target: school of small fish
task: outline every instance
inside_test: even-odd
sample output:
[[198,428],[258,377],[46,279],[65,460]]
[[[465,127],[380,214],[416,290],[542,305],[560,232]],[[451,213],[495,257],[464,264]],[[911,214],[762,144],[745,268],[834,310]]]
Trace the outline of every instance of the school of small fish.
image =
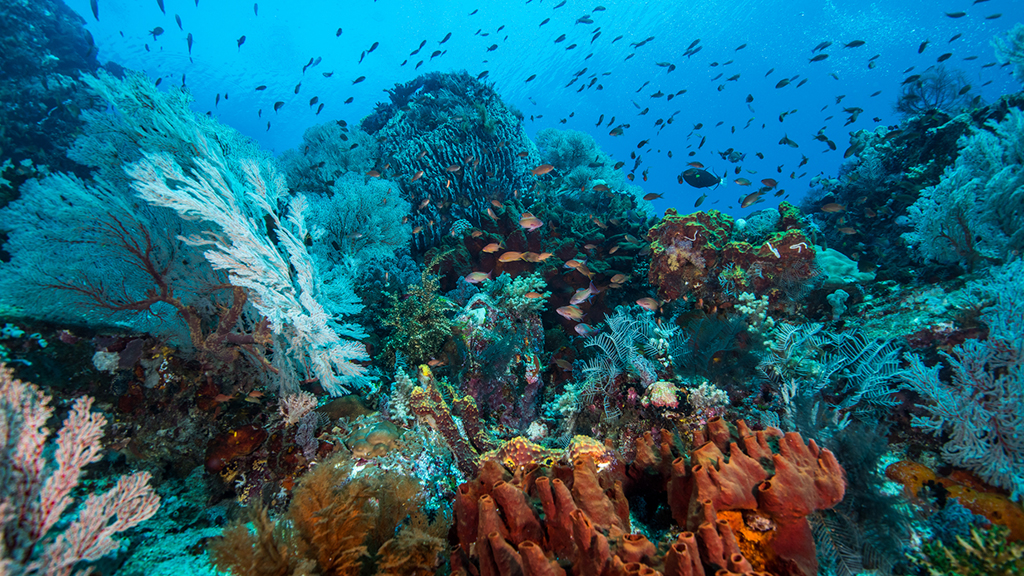
[[[646,156],[663,153],[671,160],[675,152],[684,152],[692,160],[681,165],[675,180],[698,190],[700,194],[694,195],[693,208],[699,208],[708,199],[709,193],[729,183],[748,190],[739,196],[731,208],[750,209],[764,202],[769,193],[784,199],[790,197],[782,185],[795,183],[808,175],[806,171],[796,174],[810,159],[803,152],[798,166],[789,168],[783,163],[776,166],[777,177],[751,179],[741,173],[753,175],[755,171],[742,166],[748,154],[731,147],[717,151],[717,166],[709,166],[692,158],[700,154],[714,156],[710,146],[705,150],[709,137],[703,122],[694,122],[686,134],[662,138],[662,131],[677,122],[684,106],[651,121],[640,118],[652,113],[655,117],[663,104],[685,96],[688,90],[685,83],[693,81],[700,65],[693,58],[706,48],[698,37],[680,51],[674,61],[649,60],[665,78],[672,78],[675,85],[672,90],[666,87],[667,81],[656,80],[654,85],[662,88],[651,90],[652,79],[645,80],[635,90],[636,98],[630,102],[635,109],[635,118],[627,118],[621,109],[617,114],[601,113],[593,126],[608,131],[609,137],[626,138],[634,123],[651,122],[656,133],[639,140],[629,155],[632,162],[626,176],[630,182],[634,182]],[[566,74],[566,89],[576,86],[577,94],[589,90],[600,91],[614,78],[611,72],[591,69],[584,63],[595,55],[595,44],[602,36],[608,47],[621,47],[628,52],[623,60],[646,59],[644,47],[659,42],[655,36],[632,40],[623,35],[604,35],[603,24],[616,17],[613,11],[597,5],[587,13],[578,15],[568,29],[556,30],[550,25],[552,43],[580,55],[582,68]],[[360,49],[357,60],[353,54],[345,69],[360,68],[363,73],[349,72],[350,83],[321,94],[303,94],[302,100],[317,117],[328,106],[352,104],[356,98],[345,94],[345,87],[374,82],[374,68],[385,55],[393,57],[400,47],[374,41]],[[837,129],[824,124],[815,134],[791,136],[783,130],[777,146],[810,151],[815,144],[822,154],[839,153],[835,141],[845,137],[848,126],[858,123],[866,108],[842,104],[846,95],[836,95],[835,100],[836,113],[825,120],[845,119],[845,124]],[[255,85],[252,89],[276,114],[299,98],[307,71],[318,67],[326,58],[337,68],[320,72],[323,78],[330,79],[343,65],[337,54],[310,56],[307,62],[295,62],[296,78],[279,86],[268,82]],[[870,42],[855,38],[823,40],[808,50],[805,57],[811,71],[826,67],[839,58],[860,58],[865,49],[870,50]],[[398,66],[411,65],[410,76],[424,65],[445,57],[455,43],[466,40],[463,35],[449,30],[438,38],[419,40]],[[730,74],[724,71],[739,68],[736,60],[751,52],[746,42],[729,49],[730,58],[720,62],[716,60],[707,63],[711,83],[717,83],[717,92],[734,91],[733,85],[743,85],[744,78],[761,73],[745,70]],[[577,306],[607,288],[618,288],[627,278],[619,273],[605,286],[596,286],[593,281],[570,296],[566,305],[557,308],[557,313],[568,320],[582,322],[585,313]],[[540,262],[552,255],[506,250],[501,242],[491,242],[482,249],[483,253],[496,254],[497,263]],[[473,36],[487,38],[480,65],[486,67],[490,53],[501,51],[513,32],[502,25],[492,31],[479,28]],[[803,73],[781,76],[774,85],[774,90],[789,91],[792,102],[801,100],[795,92],[813,79]],[[184,30],[186,23],[179,14],[174,14],[174,21],[185,41],[190,62],[193,57],[193,48],[200,49],[205,41]],[[455,177],[463,171],[478,168],[480,160],[469,156],[463,163],[444,166],[438,171]],[[528,212],[523,212],[517,221],[526,234],[545,227],[545,221]],[[904,70],[903,87],[920,85],[933,68],[914,74],[915,65]],[[169,30],[155,25],[144,33],[143,40],[150,38],[152,43],[169,42]],[[551,164],[540,164],[529,172],[537,178],[565,177]],[[934,63],[938,65],[954,57],[955,53],[946,49],[962,36],[957,33],[945,42]],[[520,77],[523,84],[532,85],[546,74],[531,71],[524,59]],[[649,203],[665,198],[674,202],[681,201],[679,193],[651,192],[641,198]],[[465,276],[465,282],[477,284],[493,278],[492,272],[477,271]],[[918,54],[934,51],[938,42],[925,38],[914,43]],[[255,37],[247,43],[247,34],[242,34],[234,40],[237,53],[252,49]],[[586,261],[570,260],[566,266],[591,279]],[[420,169],[413,173],[396,175],[412,184],[426,177],[427,171]],[[842,213],[851,207],[826,202],[819,209],[827,213]],[[637,304],[650,310],[657,310],[661,304],[650,297],[638,299]],[[751,91],[742,99],[752,115],[759,97]],[[777,116],[778,125],[785,124],[786,118],[799,113],[798,107],[780,111]],[[366,172],[366,178],[380,178],[394,175],[385,173],[389,165]],[[863,60],[866,69],[874,69],[882,59],[879,53]],[[857,234],[856,229],[840,218],[838,231],[844,234]],[[229,96],[226,90],[215,95],[212,106],[219,109],[222,100],[227,103]],[[100,20],[100,0],[90,0],[90,9],[95,20]],[[959,19],[969,16],[968,11],[942,12],[946,18]],[[554,16],[538,16],[537,27],[542,28],[551,23]],[[857,155],[861,150],[854,144],[842,153],[844,158]],[[760,161],[772,155],[771,149],[753,152]],[[970,97],[974,88],[966,84],[958,95]],[[593,329],[581,322],[576,332],[586,335]],[[875,210],[866,206],[859,208],[866,217],[874,217]],[[162,16],[166,16],[164,0],[154,0]],[[261,18],[258,2],[252,6],[252,18]],[[598,184],[592,188],[597,192],[610,192],[608,185]],[[615,162],[615,170],[627,170],[627,161]],[[650,167],[639,172],[643,181],[648,182]],[[555,12],[567,6],[567,1],[562,1],[549,10]],[[336,39],[345,37],[342,26],[332,33]],[[557,121],[564,125],[575,115],[575,111]],[[419,201],[421,210],[433,201],[428,197]],[[997,20],[1001,13],[983,15],[985,20]],[[771,66],[762,76],[767,78],[777,71]],[[487,215],[494,220],[498,218],[493,209],[488,207]],[[485,69],[476,76],[481,81],[490,73]],[[593,215],[593,222],[604,228],[599,215]],[[978,56],[972,54],[963,56],[964,61],[976,60]],[[542,120],[542,114],[528,116],[534,122]],[[261,107],[254,113],[262,120],[264,111]],[[751,127],[754,121],[752,117],[740,130]],[[593,251],[597,246],[589,243],[583,250]],[[423,225],[413,228],[414,235],[423,231]],[[495,209],[504,210],[501,202],[495,201]],[[613,253],[621,247],[615,244],[607,252]],[[700,58],[709,57],[713,49],[708,49]],[[760,122],[762,129],[767,129],[767,118]],[[973,5],[983,4],[988,0],[975,0]],[[992,62],[981,68],[995,67],[998,63]],[[267,119],[266,130],[272,129],[271,121]],[[467,17],[474,17],[479,10],[473,10]],[[735,134],[738,128],[732,125],[730,134]],[[830,76],[838,80],[837,72],[830,72]],[[676,69],[685,71],[669,77]],[[715,204],[722,201],[720,196],[710,203]],[[725,122],[719,121],[713,128],[721,127]],[[346,123],[339,119],[338,124],[344,128]],[[880,96],[881,89],[870,96]],[[200,1],[193,0],[198,10]],[[185,73],[180,82],[185,86]],[[150,52],[149,42],[143,45]],[[977,87],[986,86],[991,80]],[[422,53],[425,48],[431,53]]]

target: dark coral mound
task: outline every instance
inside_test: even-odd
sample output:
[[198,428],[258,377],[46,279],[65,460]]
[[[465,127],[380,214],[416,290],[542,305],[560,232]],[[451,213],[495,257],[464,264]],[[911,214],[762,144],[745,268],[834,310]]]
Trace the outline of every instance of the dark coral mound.
[[540,163],[536,148],[527,136],[520,113],[506,105],[492,88],[465,72],[427,74],[389,90],[391,101],[378,104],[374,113],[362,120],[361,127],[378,141],[381,173],[398,181],[404,196],[414,207],[411,219],[415,227],[422,226],[415,238],[416,247],[421,250],[436,245],[459,219],[478,227],[491,199],[503,201],[515,191],[525,190],[534,183],[530,171]]

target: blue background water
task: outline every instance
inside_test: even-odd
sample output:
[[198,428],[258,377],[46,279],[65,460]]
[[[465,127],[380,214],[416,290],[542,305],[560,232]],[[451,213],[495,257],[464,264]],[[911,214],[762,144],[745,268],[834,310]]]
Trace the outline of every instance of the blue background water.
[[[603,149],[632,167],[631,151],[643,157],[635,179],[646,191],[665,194],[655,205],[659,214],[672,205],[689,212],[699,192],[676,181],[688,161],[699,161],[720,174],[728,168],[730,184],[710,192],[705,205],[740,215],[777,203],[778,197],[741,211],[737,199],[755,190],[761,178],[773,178],[796,199],[806,193],[812,175],[838,173],[850,130],[897,124],[900,116],[892,111],[903,79],[934,64],[941,53],[952,52],[945,66],[962,71],[986,102],[1020,88],[1004,66],[981,67],[995,60],[990,40],[1024,18],[1024,3],[994,0],[973,5],[968,1],[830,2],[703,1],[698,2],[569,1],[556,10],[559,1],[501,2],[442,1],[259,2],[257,15],[252,2],[165,0],[165,15],[154,0],[99,0],[99,21],[94,20],[88,0],[72,0],[68,3],[85,18],[100,50],[99,57],[162,78],[162,86],[180,85],[183,73],[198,112],[209,112],[277,153],[299,145],[303,131],[314,124],[340,119],[356,123],[387,95],[382,91],[428,71],[466,70],[475,75],[485,70],[503,98],[523,111],[530,136],[547,127],[579,129],[595,136]],[[728,164],[715,153],[731,147],[748,154],[741,164]],[[826,61],[809,63],[814,46],[831,40]],[[857,122],[847,127],[843,106],[864,108]],[[608,121],[631,124],[622,137],[610,137]],[[836,152],[811,137],[821,129],[838,145]],[[654,122],[678,111],[673,124],[659,131]],[[683,88],[688,92],[672,100],[651,97],[655,92],[674,93]],[[699,37],[703,49],[690,58],[682,54]],[[325,106],[319,117],[308,103],[316,95]],[[779,79],[801,75],[785,88],[774,88]],[[741,175],[755,184],[742,188],[731,181]],[[359,64],[360,54],[376,41],[380,45]],[[778,144],[783,135],[795,140],[799,149]],[[155,39],[146,33],[158,25],[166,31]],[[573,85],[565,86],[584,66],[588,70]],[[185,38],[189,32],[194,40],[190,61]],[[302,72],[303,66],[319,56],[323,62]],[[967,11],[959,20],[945,16],[945,12]],[[842,48],[852,40],[864,40],[863,47]],[[658,62],[673,62],[677,68],[669,73]],[[424,40],[428,41],[418,56],[408,56]],[[655,39],[640,48],[630,46],[651,36]],[[868,60],[877,53],[877,67],[869,70]],[[917,47],[926,39],[931,43],[920,55]],[[588,13],[594,24],[575,22]],[[443,56],[429,58],[435,49],[447,50]],[[272,111],[275,101],[286,102],[279,112]],[[642,183],[641,172],[649,167],[649,180]],[[597,84],[578,93],[596,75]],[[780,112],[797,110],[779,122]],[[796,167],[804,154],[808,165]],[[450,31],[451,40],[437,44]]]

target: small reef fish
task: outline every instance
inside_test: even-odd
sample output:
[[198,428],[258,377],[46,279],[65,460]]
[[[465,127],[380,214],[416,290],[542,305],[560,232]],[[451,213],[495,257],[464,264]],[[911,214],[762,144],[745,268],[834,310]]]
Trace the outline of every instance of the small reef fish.
[[520,252],[513,251],[509,251],[502,254],[499,258],[499,262],[505,263],[517,261],[522,260],[524,253]]
[[655,299],[651,297],[644,297],[636,300],[636,304],[647,310],[652,311],[656,311],[660,306],[659,302]]
[[477,284],[482,282],[491,278],[491,274],[488,272],[473,272],[464,277],[464,280],[468,283],[473,284]]
[[543,164],[531,170],[532,174],[536,176],[540,176],[548,173],[552,171],[554,167],[550,164]]
[[543,226],[544,222],[535,217],[530,212],[525,212],[520,219],[519,223],[521,227],[529,231],[532,231]]
[[583,311],[577,305],[568,305],[556,309],[556,313],[568,320],[578,321],[582,319],[584,315]]

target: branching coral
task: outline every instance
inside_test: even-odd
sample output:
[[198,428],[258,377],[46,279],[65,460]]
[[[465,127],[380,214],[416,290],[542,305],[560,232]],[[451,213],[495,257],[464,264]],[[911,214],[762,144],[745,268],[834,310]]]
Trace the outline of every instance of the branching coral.
[[1004,262],[1024,248],[1024,213],[1020,208],[1024,190],[1024,111],[1011,108],[1001,122],[989,119],[984,128],[961,138],[958,143],[960,150],[954,165],[947,168],[938,184],[921,191],[920,198],[907,210],[915,229],[904,235],[905,239],[919,250],[922,259],[945,264],[958,264],[969,270],[988,264]]
[[1024,401],[1024,292],[1020,285],[1020,276],[1024,269],[1019,260],[999,273],[994,284],[996,304],[981,317],[991,327],[986,340],[970,339],[942,354],[950,366],[950,381],[940,379],[941,363],[928,368],[919,356],[907,353],[909,368],[903,379],[906,386],[918,392],[927,402],[928,417],[914,416],[913,424],[932,434],[949,438],[942,450],[943,457],[953,464],[972,470],[988,483],[1010,490],[1015,501],[1024,495],[1024,475],[1019,464],[1024,458],[1024,420],[1020,408]]
[[1008,64],[1014,66],[1013,73],[1018,80],[1024,83],[1024,24],[1018,23],[1007,33],[1005,38],[997,37],[992,40],[992,44],[994,48],[998,61],[1002,64]]

